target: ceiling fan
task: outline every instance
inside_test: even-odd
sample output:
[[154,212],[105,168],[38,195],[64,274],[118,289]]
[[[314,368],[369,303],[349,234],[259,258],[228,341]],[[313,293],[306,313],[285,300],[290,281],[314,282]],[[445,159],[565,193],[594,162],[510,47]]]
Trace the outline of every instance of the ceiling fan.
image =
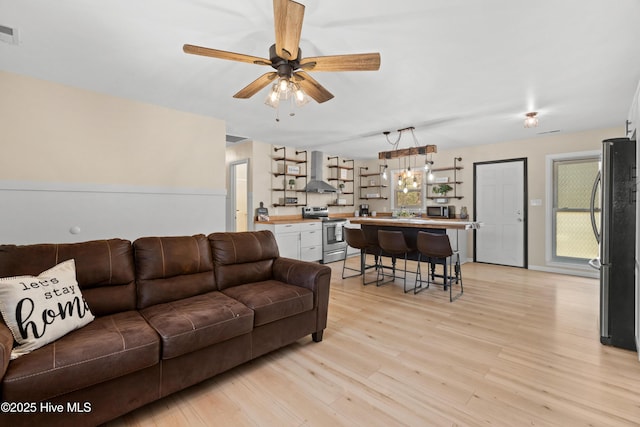
[[277,106],[278,99],[287,99],[290,95],[300,106],[304,103],[303,99],[305,93],[319,103],[325,102],[335,97],[330,92],[308,74],[308,72],[325,71],[374,71],[380,68],[380,53],[373,53],[323,56],[303,58],[299,46],[304,14],[305,6],[292,0],[273,0],[275,32],[275,44],[269,48],[269,59],[186,44],[182,47],[185,53],[272,67],[276,70],[264,74],[235,94],[234,98],[249,98],[271,83],[274,83],[270,97],[276,104],[270,103],[268,97],[267,104]]

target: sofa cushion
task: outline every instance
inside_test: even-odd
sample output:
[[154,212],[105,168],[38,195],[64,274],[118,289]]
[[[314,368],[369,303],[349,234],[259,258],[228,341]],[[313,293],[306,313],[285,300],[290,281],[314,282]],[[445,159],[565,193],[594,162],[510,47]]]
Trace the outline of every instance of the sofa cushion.
[[76,280],[75,261],[71,259],[63,262],[41,273],[37,276],[16,276],[8,278],[0,278],[0,311],[5,322],[10,329],[18,345],[13,348],[10,359],[15,359],[60,338],[66,334],[91,322],[94,318],[83,297]]
[[137,289],[138,293],[138,308],[143,308],[158,304],[190,297],[216,290],[210,246],[205,236],[201,234],[192,236],[150,237],[138,238],[133,244],[135,255]]
[[255,327],[275,321],[313,309],[313,293],[308,289],[274,280],[264,281],[235,286],[226,289],[222,292],[232,298],[241,302],[254,311],[254,325]]
[[243,334],[251,332],[253,327],[254,313],[243,304],[217,291],[153,306],[141,310],[142,314],[149,323],[158,333],[162,340],[162,359],[168,359],[173,358]]
[[36,275],[66,260],[75,259],[77,282],[92,313],[97,316],[136,309],[136,300],[133,252],[130,241],[121,239],[110,239],[64,244],[0,245],[0,277],[24,275]]
[[[48,399],[136,371],[159,363],[160,345],[159,337],[138,312],[128,311],[102,317],[98,317],[91,323],[66,335],[58,340],[19,358],[11,362],[2,381],[2,399],[9,401],[38,401]],[[148,385],[158,387],[157,383]]]
[[268,230],[259,231],[228,233],[213,233],[208,236],[212,251],[215,268],[215,272],[218,289],[222,290],[234,286],[272,279],[272,268],[274,259],[279,257],[278,247],[273,234]]

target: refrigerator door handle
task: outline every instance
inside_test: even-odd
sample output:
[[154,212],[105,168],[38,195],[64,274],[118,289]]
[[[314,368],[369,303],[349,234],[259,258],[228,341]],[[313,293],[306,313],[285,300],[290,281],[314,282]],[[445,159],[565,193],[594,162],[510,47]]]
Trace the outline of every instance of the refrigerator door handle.
[[590,207],[590,215],[592,228],[597,242],[600,243],[600,239],[601,237],[597,227],[595,216],[595,209],[596,211],[595,205],[598,185],[601,183],[601,171],[598,171],[592,190],[591,196]]

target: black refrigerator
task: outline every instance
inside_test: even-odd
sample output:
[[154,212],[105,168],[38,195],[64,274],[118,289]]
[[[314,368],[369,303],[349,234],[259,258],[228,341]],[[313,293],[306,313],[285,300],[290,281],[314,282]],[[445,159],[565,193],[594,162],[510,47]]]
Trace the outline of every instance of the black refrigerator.
[[[600,171],[595,183],[592,195],[591,211],[593,228],[599,243],[599,258],[590,262],[591,266],[600,267],[600,339],[603,344],[635,350],[635,249],[636,221],[636,142],[627,138],[603,140]],[[599,228],[597,223],[595,213],[597,209],[596,200],[598,191],[601,211]]]

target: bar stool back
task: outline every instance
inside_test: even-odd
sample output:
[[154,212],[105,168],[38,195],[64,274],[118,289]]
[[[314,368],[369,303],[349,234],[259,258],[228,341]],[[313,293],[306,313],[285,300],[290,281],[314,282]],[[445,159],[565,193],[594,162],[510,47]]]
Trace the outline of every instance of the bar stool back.
[[[414,288],[414,294],[428,288],[435,275],[432,267],[431,274],[427,269],[427,280],[422,280],[421,267],[422,256],[424,256],[430,265],[437,263],[444,263],[443,280],[444,290],[449,289],[450,302],[460,297],[463,293],[463,288],[459,253],[452,250],[449,238],[446,234],[437,234],[420,231],[418,232],[416,245],[419,254],[416,275],[416,282]],[[452,287],[455,278],[455,284],[460,283],[460,293],[455,296],[452,295]],[[449,271],[447,274],[447,263],[449,263]],[[427,284],[426,287],[422,287],[423,282]],[[452,257],[456,256],[455,263]],[[453,269],[455,267],[455,276]]]
[[[399,271],[405,272],[403,276],[397,277],[403,279],[403,287],[405,294],[413,289],[407,289],[406,278],[407,280],[407,260],[409,253],[414,252],[415,249],[409,247],[402,231],[378,230],[378,238],[380,249],[380,259],[384,253],[391,255],[393,259],[392,274],[392,280],[395,280],[396,276],[397,267],[395,262],[397,257],[402,256],[404,259],[404,269]],[[378,272],[378,280],[380,283],[380,275],[384,276],[384,267],[381,262]]]
[[[367,285],[376,282],[376,280],[365,282],[365,271],[372,268],[377,268],[378,249],[372,246],[367,242],[363,230],[358,228],[350,228],[344,227],[344,234],[345,240],[348,246],[361,250],[360,261],[360,268],[356,269],[346,266],[347,253],[346,249],[343,262],[342,277],[343,279],[360,275],[362,275],[362,281],[363,285]],[[376,256],[376,261],[372,264],[366,264],[366,258],[367,254],[372,254]],[[355,271],[358,273],[345,276],[345,270]]]

